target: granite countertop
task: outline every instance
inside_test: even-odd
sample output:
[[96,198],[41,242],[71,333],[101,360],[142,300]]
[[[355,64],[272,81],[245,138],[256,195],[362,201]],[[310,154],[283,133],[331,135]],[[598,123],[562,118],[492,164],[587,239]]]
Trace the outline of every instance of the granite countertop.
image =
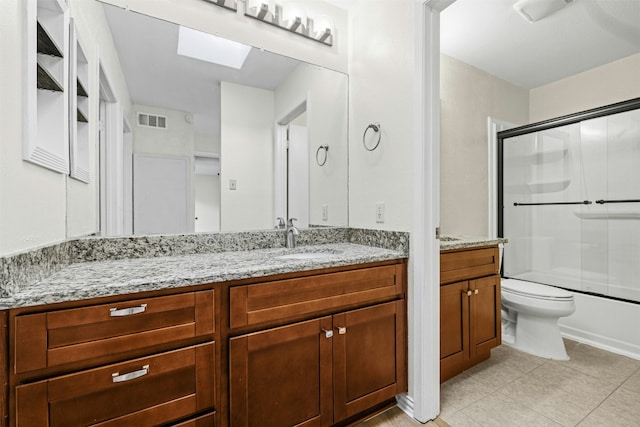
[[501,243],[506,243],[509,241],[505,238],[472,237],[470,236],[440,236],[440,249],[441,251],[457,249],[462,249],[495,245]]
[[[25,287],[6,298],[0,298],[0,309],[16,308],[148,291],[175,288],[192,285],[268,276],[279,274],[403,258],[407,258],[406,254],[399,251],[348,243],[303,246],[292,249],[279,248],[229,252],[88,262],[72,264],[42,280]],[[321,256],[308,259],[282,258],[282,256],[300,253],[321,253]]]

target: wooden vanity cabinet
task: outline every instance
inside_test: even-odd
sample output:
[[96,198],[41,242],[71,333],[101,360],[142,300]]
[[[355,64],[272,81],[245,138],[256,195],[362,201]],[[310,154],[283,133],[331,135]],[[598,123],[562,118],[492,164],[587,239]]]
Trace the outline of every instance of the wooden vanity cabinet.
[[[406,345],[405,263],[329,275],[333,280],[320,276],[314,278],[321,284],[320,289],[299,290],[295,300],[298,308],[312,306],[321,311],[331,307],[336,313],[276,327],[234,336],[229,339],[230,426],[324,426],[337,425],[390,401],[398,394],[407,390]],[[259,294],[257,286],[285,287],[291,283],[285,282],[255,285],[253,289],[239,289],[231,294],[231,319],[247,318],[240,315],[247,307],[245,296],[247,292]],[[355,278],[352,289],[344,288],[336,292],[345,277]],[[349,307],[355,299],[360,299],[362,308],[340,311],[342,307]],[[365,296],[375,288],[385,296],[371,299]],[[328,288],[342,297],[330,298],[325,295]],[[291,300],[287,298],[283,305],[291,306]],[[234,296],[243,302],[234,301]]]
[[444,382],[459,373],[490,357],[490,349],[501,344],[500,277],[498,273],[498,246],[472,249],[445,251],[441,253],[440,321],[440,381]]

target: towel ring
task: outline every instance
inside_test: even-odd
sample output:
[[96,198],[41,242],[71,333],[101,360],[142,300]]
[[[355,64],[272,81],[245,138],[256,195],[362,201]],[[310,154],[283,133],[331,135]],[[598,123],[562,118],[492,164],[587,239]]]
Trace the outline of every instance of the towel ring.
[[[365,130],[362,137],[364,148],[368,151],[374,151],[378,146],[381,140],[381,126],[378,122],[374,124],[369,124]],[[377,141],[374,146],[370,148],[371,147],[367,146],[365,138],[367,133],[371,128],[377,135],[378,136]]]
[[[323,166],[326,164],[329,147],[328,145],[322,145],[320,146],[319,146],[316,152],[316,161],[319,166]],[[323,151],[324,153],[324,160],[320,161],[320,152]]]

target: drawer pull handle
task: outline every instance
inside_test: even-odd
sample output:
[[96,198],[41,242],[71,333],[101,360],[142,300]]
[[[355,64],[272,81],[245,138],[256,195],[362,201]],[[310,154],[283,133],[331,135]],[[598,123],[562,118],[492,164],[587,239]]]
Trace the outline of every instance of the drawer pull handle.
[[346,334],[347,328],[345,327],[339,327],[339,325],[336,329],[338,330],[338,334],[342,335]]
[[141,304],[140,306],[127,308],[123,309],[111,308],[110,311],[110,317],[119,317],[132,315],[141,313],[146,312],[147,304]]
[[142,369],[125,374],[120,375],[118,372],[112,374],[112,382],[115,383],[123,382],[135,379],[143,376],[149,373],[149,365],[143,365]]
[[111,380],[115,383],[119,383],[127,381],[135,380],[137,378],[143,377],[149,373],[149,365],[144,365],[141,370],[130,372],[128,374],[124,374],[120,375],[118,372],[111,374]]
[[322,329],[325,335],[325,338],[332,338],[333,336],[333,330],[330,330]]

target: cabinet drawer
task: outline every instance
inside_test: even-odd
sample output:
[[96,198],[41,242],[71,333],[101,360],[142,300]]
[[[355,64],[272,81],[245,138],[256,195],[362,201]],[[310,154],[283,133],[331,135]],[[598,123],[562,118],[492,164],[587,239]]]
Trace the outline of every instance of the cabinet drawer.
[[375,267],[358,270],[334,273],[234,287],[230,289],[230,324],[232,328],[252,325],[339,308],[355,304],[383,300],[403,293],[405,278],[405,264],[397,264],[388,266]]
[[20,426],[95,426],[158,425],[185,418],[198,412],[213,408],[215,400],[214,388],[215,344],[211,342],[195,346],[76,373],[16,387],[16,424]]
[[19,316],[15,317],[14,365],[15,373],[22,373],[45,368],[80,362],[99,357],[107,357],[108,361],[117,360],[117,354],[213,333],[215,329],[214,314],[214,294],[211,290],[163,297],[133,300],[123,302]]
[[443,284],[482,277],[498,273],[498,260],[499,254],[497,245],[494,247],[441,253],[440,260],[440,283]]
[[198,417],[194,419],[188,420],[174,425],[174,427],[215,427],[215,413],[205,415]]

